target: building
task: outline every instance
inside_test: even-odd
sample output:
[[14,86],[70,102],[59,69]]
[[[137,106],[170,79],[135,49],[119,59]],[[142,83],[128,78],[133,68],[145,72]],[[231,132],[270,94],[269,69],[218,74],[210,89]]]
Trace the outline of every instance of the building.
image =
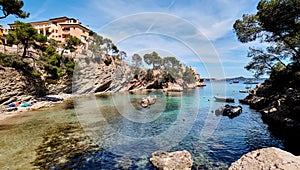
[[[69,18],[64,16],[64,17],[55,18],[45,21],[31,22],[30,24],[36,29],[37,29],[38,33],[45,35],[49,39],[53,39],[57,41],[59,43],[63,43],[68,36],[74,36],[80,39],[82,43],[82,47],[83,49],[87,49],[88,45],[89,31],[90,31],[88,27],[82,25],[80,21],[78,20],[73,18]],[[10,28],[14,29],[15,24],[9,24]]]
[[6,39],[5,35],[9,34],[8,33],[8,29],[4,28],[1,24],[0,26],[0,44],[6,44]]

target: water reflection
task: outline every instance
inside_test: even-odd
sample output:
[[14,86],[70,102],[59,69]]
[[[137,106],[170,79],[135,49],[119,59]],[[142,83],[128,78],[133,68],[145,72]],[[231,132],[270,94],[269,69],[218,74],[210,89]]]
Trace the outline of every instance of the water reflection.
[[[68,158],[66,163],[62,161],[51,169],[154,169],[149,160],[151,153],[157,150],[173,151],[186,149],[191,153],[194,161],[193,169],[225,169],[243,154],[254,149],[271,146],[283,148],[283,142],[272,136],[258,114],[243,105],[243,114],[233,119],[216,115],[210,111],[223,105],[206,100],[212,96],[205,88],[182,92],[181,94],[170,94],[166,95],[153,92],[145,94],[120,94],[121,96],[104,95],[95,97],[91,96],[75,100],[73,104],[65,103],[58,107],[43,111],[39,111],[39,115],[30,114],[20,119],[31,123],[22,123],[22,125],[10,124],[0,124],[1,142],[0,153],[5,156],[0,158],[10,163],[8,167],[15,170],[14,162],[30,164],[33,160],[24,159],[27,153],[36,154],[32,149],[45,143],[56,141],[51,139],[40,141],[47,131],[50,136],[55,136],[66,140],[57,143],[57,147],[67,148],[69,139],[68,135],[74,135],[77,130],[83,136],[87,135],[100,148],[93,150],[85,150]],[[158,102],[149,108],[137,110],[132,104],[137,100],[151,94],[158,96]],[[50,131],[50,129],[57,129],[58,125],[68,124],[77,122],[78,128],[69,128],[68,132]],[[44,147],[39,154],[52,155],[57,154]],[[8,146],[19,147],[22,152],[17,153]],[[127,105],[131,105],[128,110],[122,110]],[[83,142],[75,138],[71,141]],[[145,121],[141,122],[141,117],[145,117]],[[119,102],[118,98],[127,100]],[[64,152],[63,157],[69,154]],[[0,169],[3,167],[0,160]],[[57,161],[60,159],[52,159]]]

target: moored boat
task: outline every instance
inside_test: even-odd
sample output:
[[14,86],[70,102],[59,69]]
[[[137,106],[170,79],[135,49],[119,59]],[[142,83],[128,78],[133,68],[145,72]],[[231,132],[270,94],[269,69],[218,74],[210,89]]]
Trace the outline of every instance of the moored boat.
[[247,80],[249,81],[245,81],[244,84],[258,84],[260,82],[252,80]]
[[249,90],[239,90],[240,93],[249,93],[251,91]]
[[222,97],[214,96],[215,100],[218,102],[234,102],[234,99],[232,98]]
[[240,80],[237,79],[233,80],[233,83],[239,83],[239,81]]

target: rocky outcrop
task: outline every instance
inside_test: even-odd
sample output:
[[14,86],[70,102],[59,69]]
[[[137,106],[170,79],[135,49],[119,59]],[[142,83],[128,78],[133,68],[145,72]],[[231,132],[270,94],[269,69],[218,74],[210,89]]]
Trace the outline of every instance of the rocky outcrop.
[[[182,92],[183,91],[183,87],[176,83],[175,84],[169,83],[168,87],[165,89],[167,92]],[[192,88],[195,86],[190,87]]]
[[114,92],[134,90],[155,89],[164,89],[167,91],[181,91],[185,88],[193,88],[197,86],[194,84],[188,84],[181,79],[176,79],[161,69],[150,70],[133,68],[127,64],[117,56],[113,56],[90,52],[92,51],[85,51],[81,54],[76,54],[75,60],[76,66],[72,76],[68,73],[59,78],[51,79],[43,67],[33,66],[34,64],[29,61],[26,63],[31,67],[36,69],[43,75],[39,76],[34,76],[34,70],[28,70],[26,73],[26,68],[19,67],[23,69],[18,70],[11,68],[0,66],[0,76],[1,80],[0,85],[0,104],[2,112],[4,105],[8,111],[15,110],[15,108],[7,108],[7,105],[14,102],[33,102],[40,101],[45,95],[68,94],[80,95],[107,92]]
[[242,111],[242,107],[240,106],[224,105],[226,106],[221,106],[219,109],[215,110],[215,114],[218,116],[220,115],[227,116],[232,119],[232,118],[236,117],[240,115]]
[[274,147],[269,147],[271,148],[265,148],[253,151],[246,154],[241,157],[240,159],[230,165],[229,170],[239,170],[243,169],[248,170],[257,170],[255,169],[266,170],[274,169],[282,170],[280,169],[287,170],[299,170],[300,168],[300,156],[294,156],[294,155],[290,153]]
[[140,103],[141,107],[146,108],[150,106],[151,105],[155,104],[157,98],[156,94],[155,96],[148,96],[141,99]]
[[3,105],[7,105],[10,103],[18,101],[21,102],[25,102],[29,101],[35,97],[37,97],[40,95],[44,95],[46,92],[45,86],[44,86],[43,82],[33,78],[32,77],[23,75],[22,72],[10,67],[1,67],[0,70],[0,106]]
[[195,75],[195,86],[200,87],[206,86],[205,82],[204,84],[204,79],[200,79],[200,75],[196,70],[195,68],[191,67],[190,66],[191,72],[192,70],[194,77]]
[[295,154],[300,154],[300,149],[297,143],[300,142],[300,86],[300,67],[298,63],[294,65],[289,65],[282,71],[271,74],[269,79],[265,80],[266,81],[259,85],[253,90],[250,93],[246,98],[239,101],[243,103],[249,104],[250,108],[254,109],[258,111],[262,114],[262,118],[264,122],[268,124],[270,129],[272,133],[281,138],[286,140],[288,150]]
[[[114,59],[113,57],[88,52],[82,56],[82,54],[77,56],[78,57],[77,61],[78,65],[74,73],[73,80],[73,93],[80,94],[85,94],[103,92],[108,91],[115,92],[125,90],[124,87],[131,79],[131,71],[129,66],[124,62],[118,59]],[[108,60],[111,62],[106,62]]]
[[191,155],[188,151],[184,150],[182,151],[171,152],[161,151],[157,151],[153,153],[152,152],[152,156],[150,159],[151,162],[157,169],[162,170],[190,170],[193,164],[193,161]]

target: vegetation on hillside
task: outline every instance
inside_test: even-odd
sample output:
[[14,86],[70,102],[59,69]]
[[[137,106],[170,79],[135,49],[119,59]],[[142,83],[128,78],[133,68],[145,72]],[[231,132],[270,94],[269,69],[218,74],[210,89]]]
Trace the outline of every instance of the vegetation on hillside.
[[[276,134],[285,138],[296,149],[299,143],[300,117],[300,44],[300,0],[261,0],[258,4],[256,14],[245,14],[242,19],[237,20],[234,25],[234,28],[239,40],[243,43],[255,41],[260,41],[267,45],[265,49],[253,47],[249,48],[248,56],[252,59],[245,68],[254,72],[254,76],[258,77],[267,73],[271,76],[262,85],[257,87],[251,94],[241,101],[250,105],[251,108],[258,110],[262,113],[262,119],[268,124],[270,129]],[[300,150],[291,150],[296,153]]]
[[37,30],[29,23],[19,22],[21,21],[15,21],[15,27],[13,30],[9,30],[7,37],[8,44],[22,45],[23,47],[23,51],[22,58],[25,58],[27,53],[26,54],[27,50],[31,45],[39,43],[44,43],[48,40],[47,39],[44,35],[40,34],[38,34]]
[[[8,44],[15,45],[23,47],[23,52],[21,56],[15,55],[12,56],[3,54],[1,55],[0,64],[4,66],[10,66],[23,71],[25,73],[29,72],[33,77],[39,77],[46,73],[43,77],[53,79],[57,79],[65,75],[70,75],[74,72],[75,63],[73,59],[69,56],[63,56],[65,50],[72,52],[76,50],[76,46],[78,46],[81,42],[78,38],[71,36],[66,39],[61,48],[62,48],[61,55],[57,52],[59,48],[58,44],[53,40],[48,40],[43,34],[38,34],[31,24],[17,21],[15,23],[15,29],[9,30],[9,34],[7,36]],[[31,46],[34,50],[28,50]]]
[[183,80],[186,84],[191,84],[196,82],[196,78],[192,69],[189,67],[183,64],[175,57],[169,57],[171,56],[163,57],[159,56],[158,52],[153,51],[152,53],[148,53],[144,54],[143,58],[138,54],[134,54],[132,57],[132,67],[134,71],[135,77],[138,77],[142,66],[143,66],[143,61],[144,59],[144,63],[150,67],[146,72],[145,81],[149,81],[154,79],[155,78],[153,73],[156,71],[161,72],[161,74],[158,74],[160,81],[161,84],[169,82],[175,83],[177,79],[178,80]]
[[265,49],[252,47],[249,50],[248,55],[251,59],[250,63],[245,68],[248,70],[253,71],[256,77],[262,76],[266,73],[271,74],[279,74],[276,72],[283,72],[286,68],[286,63],[297,66],[300,62],[300,1],[296,0],[262,0],[258,3],[257,10],[258,10],[256,14],[247,14],[243,15],[242,19],[236,20],[236,21],[233,27],[240,42],[245,43],[256,41],[263,42],[269,46]]

